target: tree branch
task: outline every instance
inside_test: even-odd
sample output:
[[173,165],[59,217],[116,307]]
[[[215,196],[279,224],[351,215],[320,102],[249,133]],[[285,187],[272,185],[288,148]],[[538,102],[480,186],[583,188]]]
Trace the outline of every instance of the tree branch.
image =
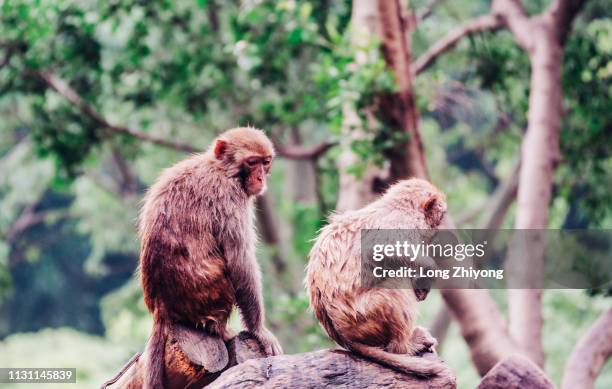
[[[505,322],[494,301],[486,290],[468,289],[443,289],[441,292],[445,302],[460,326],[462,335],[468,344],[473,361],[480,373],[484,374],[499,361],[520,350],[509,335]],[[397,2],[379,0],[378,4],[383,38],[383,48],[390,50],[386,62],[395,72],[396,79],[400,93],[408,94],[411,90],[411,77],[408,45],[405,40],[405,33],[399,34],[397,11]],[[408,133],[417,135],[418,143],[411,140],[410,145],[414,147],[404,151],[411,159],[411,165],[420,167],[411,171],[412,175],[421,178],[428,179],[426,163],[418,126],[418,112],[411,118],[417,121]],[[456,228],[451,218],[447,216],[443,228],[452,229]],[[404,37],[403,41],[395,42],[399,37]],[[393,178],[402,178],[400,175]],[[363,188],[363,184],[357,188]]]
[[520,156],[517,156],[516,160],[514,161],[512,171],[510,175],[496,190],[491,197],[489,206],[485,210],[487,217],[484,228],[488,230],[495,230],[499,228],[511,204],[516,198],[517,190],[518,190],[520,166]]
[[463,38],[469,35],[484,31],[499,29],[502,25],[500,18],[489,14],[476,18],[465,23],[461,26],[454,30],[449,32],[445,36],[429,47],[430,48],[414,62],[412,69],[414,75],[417,75],[431,66],[437,59],[440,55],[450,50]]
[[17,236],[28,228],[32,226],[43,222],[47,215],[47,211],[34,212],[34,208],[38,205],[38,201],[32,203],[25,206],[18,218],[13,221],[9,226],[5,235],[5,240],[9,243],[13,242]]
[[578,341],[566,363],[565,370],[561,385],[561,389],[579,388],[590,389],[594,387],[594,383],[603,366],[612,355],[612,308],[598,318],[585,335]]
[[124,196],[132,196],[137,194],[139,186],[138,179],[134,175],[130,168],[121,151],[118,147],[114,146],[112,148],[112,156],[115,163],[120,174],[119,192]]
[[432,354],[425,354],[423,358],[438,362],[443,369],[439,374],[426,378],[401,373],[383,366],[379,364],[356,356],[344,350],[333,349],[331,350],[321,350],[294,355],[283,355],[259,359],[253,359],[235,366],[226,371],[207,387],[213,389],[229,388],[238,389],[281,388],[303,389],[318,388],[349,387],[355,389],[452,389],[457,387],[454,373]]
[[[202,151],[202,150],[189,144],[162,138],[147,134],[135,129],[119,125],[112,124],[92,106],[88,103],[65,81],[59,78],[51,72],[45,71],[27,71],[26,74],[41,80],[67,100],[82,113],[92,119],[102,127],[116,134],[123,134],[146,142],[156,144],[168,148],[189,153]],[[306,147],[296,146],[286,146],[276,145],[277,151],[280,157],[291,159],[316,159],[320,157],[332,147],[336,145],[336,142],[323,142],[320,144]]]
[[275,270],[278,274],[282,274],[286,271],[287,265],[280,253],[280,239],[273,211],[268,194],[264,194],[256,198],[256,212],[259,230],[264,241],[273,251],[271,257]]
[[92,119],[102,127],[114,133],[127,135],[140,140],[180,151],[189,152],[197,152],[201,150],[189,144],[157,137],[128,127],[112,124],[93,107],[84,100],[69,84],[52,73],[47,71],[27,71],[26,74],[34,77],[40,79],[62,96],[78,109],[82,113]]
[[504,319],[495,302],[487,290],[483,289],[442,289],[441,294],[453,317],[459,325],[461,333],[469,348],[472,360],[479,374],[484,375],[498,362],[521,350],[510,336]]
[[[501,18],[513,35],[518,44],[529,54],[531,73],[528,118],[528,127],[521,145],[522,159],[517,198],[518,206],[515,223],[515,229],[545,229],[549,220],[548,209],[552,194],[554,173],[560,157],[559,135],[563,113],[563,93],[561,80],[563,57],[563,40],[570,29],[572,20],[584,2],[576,0],[555,0],[548,9],[541,14],[529,18],[519,0],[494,0],[492,6],[493,13]],[[542,343],[542,291],[537,289],[510,289],[508,293],[508,306],[510,321],[510,334],[535,362],[543,367],[544,361],[544,353]],[[538,233],[527,242],[527,249],[531,255],[529,270],[523,269],[523,274],[509,274],[509,278],[524,277],[536,282],[543,277],[544,265],[545,240]],[[510,245],[507,255],[509,263],[515,258],[520,258],[523,254]]]
[[585,0],[554,0],[552,2],[544,13],[545,17],[550,18],[557,38],[559,43],[563,44],[568,34],[571,30],[571,25],[576,15],[587,1]]
[[17,41],[0,41],[0,49],[5,50],[5,54],[3,59],[0,63],[0,70],[4,67],[9,65],[13,55],[18,51],[24,50],[25,45],[23,42]]
[[433,9],[440,3],[444,0],[429,0],[422,8],[416,11],[416,24],[417,24],[423,21],[429,17],[433,13]]
[[413,87],[413,75],[411,71],[411,49],[410,36],[406,34],[406,24],[402,16],[402,6],[399,0],[390,1],[384,0],[378,0],[378,7],[381,29],[381,47],[387,66],[393,71],[398,88],[398,93],[388,96],[381,96],[380,110],[398,123],[397,134],[407,136],[407,141],[395,142],[392,148],[387,152],[390,163],[390,173],[392,179],[400,179],[412,176],[423,177],[428,176],[421,135],[419,129],[419,114]]
[[12,49],[10,48],[8,48],[5,53],[4,57],[0,63],[0,70],[9,64],[12,57]]
[[[251,334],[244,331],[224,344],[220,338],[213,337],[195,329],[173,324],[165,346],[165,376],[167,387],[210,388],[304,388],[345,386],[349,383],[352,388],[361,389],[387,388],[391,389],[448,388],[456,388],[455,374],[433,353],[425,353],[422,358],[438,363],[441,368],[440,373],[427,379],[394,371],[379,364],[362,358],[340,349],[322,350],[294,355],[283,355],[266,358],[260,345]],[[151,347],[147,345],[143,354],[137,354],[112,378],[103,384],[101,388],[140,388],[146,373],[145,361]]]
[[520,0],[494,0],[492,4],[492,10],[493,14],[501,18],[502,22],[512,33],[515,37],[519,45],[529,53],[533,51],[535,47],[535,39],[532,33],[532,22],[525,11]]
[[309,146],[295,145],[285,145],[275,144],[275,148],[278,156],[289,159],[302,160],[316,160],[326,153],[328,150],[337,145],[337,142],[333,142],[323,142],[316,145]]

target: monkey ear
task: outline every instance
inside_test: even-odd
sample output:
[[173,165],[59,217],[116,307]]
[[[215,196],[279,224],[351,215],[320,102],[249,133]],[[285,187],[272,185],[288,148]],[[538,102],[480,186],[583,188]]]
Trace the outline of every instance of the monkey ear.
[[227,142],[223,140],[217,140],[215,144],[214,150],[214,154],[215,158],[219,159],[223,159],[227,146]]
[[441,223],[445,213],[445,205],[443,200],[436,194],[431,194],[421,205],[421,209],[425,216],[427,223],[433,228],[437,227]]

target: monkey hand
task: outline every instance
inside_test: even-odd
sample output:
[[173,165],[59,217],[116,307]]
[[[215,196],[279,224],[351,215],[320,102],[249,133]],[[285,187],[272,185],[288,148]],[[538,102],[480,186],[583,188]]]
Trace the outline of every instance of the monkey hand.
[[426,328],[420,326],[416,326],[413,331],[411,338],[411,342],[413,350],[416,355],[424,353],[433,351],[437,345],[437,341]]
[[266,328],[262,328],[262,329],[254,333],[253,334],[259,342],[263,345],[265,352],[268,356],[280,355],[284,353],[280,344],[274,335]]

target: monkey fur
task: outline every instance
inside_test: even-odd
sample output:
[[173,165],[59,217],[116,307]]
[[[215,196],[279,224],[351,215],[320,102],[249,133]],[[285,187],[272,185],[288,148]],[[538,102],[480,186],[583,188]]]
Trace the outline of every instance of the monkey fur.
[[159,389],[164,387],[164,351],[170,323],[178,323],[203,328],[207,333],[227,339],[232,336],[226,325],[234,305],[239,308],[244,326],[260,340],[269,356],[283,353],[277,339],[265,328],[260,270],[255,255],[256,235],[254,227],[254,212],[253,197],[266,190],[266,179],[274,153],[272,144],[262,131],[251,128],[234,128],[219,135],[206,152],[194,155],[165,170],[147,192],[141,212],[139,230],[141,242],[140,271],[145,303],[154,319],[144,388]]
[[360,229],[434,229],[440,225],[446,211],[445,195],[428,182],[419,178],[397,182],[379,199],[362,209],[332,216],[329,224],[322,229],[309,255],[306,280],[311,306],[316,316],[330,337],[341,346],[357,354],[402,372],[426,377],[438,374],[440,366],[431,361],[416,357],[416,355],[435,346],[436,341],[424,328],[415,326],[416,302],[425,298],[427,291],[412,289],[367,289],[360,286]]

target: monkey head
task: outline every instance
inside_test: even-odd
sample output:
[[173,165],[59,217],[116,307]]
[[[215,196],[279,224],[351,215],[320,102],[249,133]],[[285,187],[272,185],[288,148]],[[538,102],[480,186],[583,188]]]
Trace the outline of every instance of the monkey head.
[[[390,187],[383,197],[384,204],[392,210],[398,210],[403,213],[408,221],[404,228],[419,230],[420,238],[427,241],[435,236],[435,230],[441,223],[446,212],[447,206],[444,194],[432,184],[426,180],[414,178],[400,181]],[[415,296],[418,301],[424,300],[430,291],[433,280],[424,276],[423,278],[410,279]],[[427,270],[433,270],[437,268],[435,262],[430,257],[419,257],[414,265],[421,267],[427,274]]]
[[266,189],[266,179],[271,167],[274,151],[272,143],[266,135],[260,130],[248,127],[242,127],[229,130],[220,135],[213,144],[213,152],[215,159],[221,162],[227,171],[229,176],[240,180],[242,188],[248,196],[255,196],[264,193]]
[[401,180],[390,187],[384,196],[386,203],[394,209],[399,209],[413,215],[417,214],[421,216],[419,219],[425,222],[421,225],[415,225],[414,228],[426,228],[435,229],[441,224],[447,209],[446,198],[443,192],[427,181],[422,179],[412,178],[413,179]]

